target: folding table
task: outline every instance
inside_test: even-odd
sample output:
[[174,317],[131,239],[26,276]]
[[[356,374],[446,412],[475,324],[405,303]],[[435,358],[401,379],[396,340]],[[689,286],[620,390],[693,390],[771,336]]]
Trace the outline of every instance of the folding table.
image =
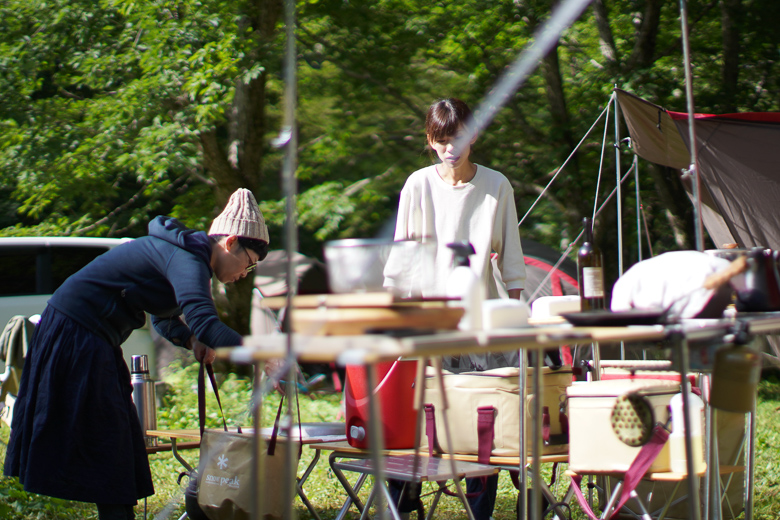
[[[364,505],[357,495],[366,480],[367,475],[372,474],[373,467],[362,462],[356,462],[370,459],[371,451],[353,447],[346,442],[312,444],[308,447],[318,453],[314,456],[319,458],[319,451],[331,451],[329,458],[330,467],[348,495],[335,520],[342,520],[353,503],[361,513],[370,505],[370,501]],[[405,481],[411,481],[414,475],[411,467],[403,465],[402,460],[414,456],[414,449],[396,449],[382,451],[388,466],[386,476]],[[477,455],[461,454],[437,454],[433,458],[421,455],[421,459],[442,461],[445,470],[449,471],[448,460],[454,458],[464,471],[479,470],[464,464],[477,464]],[[509,456],[491,456],[487,465],[495,470],[493,474],[500,470],[517,471],[520,464],[520,458]],[[543,455],[540,463],[565,463],[568,459],[567,454]],[[541,492],[551,505],[560,502],[546,484],[542,482]],[[361,474],[353,486],[344,475],[343,470],[354,471]],[[442,492],[441,488],[436,491],[433,503],[427,516],[431,516],[437,505]],[[417,482],[438,480],[427,475],[416,480]],[[405,474],[398,477],[390,475],[391,469]],[[464,474],[460,478],[481,475]],[[571,495],[567,493],[563,503],[570,499]],[[527,465],[531,467],[531,458],[527,457]],[[563,517],[563,511],[557,510],[559,516]]]

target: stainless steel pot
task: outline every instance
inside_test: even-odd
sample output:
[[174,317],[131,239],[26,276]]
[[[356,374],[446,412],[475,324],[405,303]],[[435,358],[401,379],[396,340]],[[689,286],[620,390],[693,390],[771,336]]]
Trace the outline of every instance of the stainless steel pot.
[[331,291],[335,293],[352,293],[386,291],[390,285],[393,291],[401,297],[424,295],[427,287],[433,279],[433,264],[436,247],[434,242],[396,241],[384,239],[345,239],[326,242],[324,252]]

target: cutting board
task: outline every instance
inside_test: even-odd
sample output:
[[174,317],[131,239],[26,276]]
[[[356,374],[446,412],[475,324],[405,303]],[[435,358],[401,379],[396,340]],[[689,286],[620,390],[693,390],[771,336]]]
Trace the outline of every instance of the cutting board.
[[434,307],[403,305],[398,306],[356,308],[295,308],[292,314],[292,328],[295,333],[314,335],[354,335],[377,331],[408,329],[424,331],[437,330],[455,330],[465,310],[460,307],[438,306]]

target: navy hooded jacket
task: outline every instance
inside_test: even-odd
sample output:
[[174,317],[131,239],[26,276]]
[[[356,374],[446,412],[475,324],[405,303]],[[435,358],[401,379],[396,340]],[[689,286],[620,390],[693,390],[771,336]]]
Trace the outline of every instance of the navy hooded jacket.
[[[184,346],[191,335],[210,347],[234,346],[242,343],[242,336],[220,321],[211,294],[211,245],[207,234],[186,228],[174,218],[159,216],[149,224],[149,235],[120,245],[103,254],[69,278],[53,295],[48,304],[60,311],[113,345],[119,346],[127,339],[131,332],[145,324],[145,312],[151,314],[153,324],[159,333],[174,344]],[[183,313],[187,325],[180,318]]]

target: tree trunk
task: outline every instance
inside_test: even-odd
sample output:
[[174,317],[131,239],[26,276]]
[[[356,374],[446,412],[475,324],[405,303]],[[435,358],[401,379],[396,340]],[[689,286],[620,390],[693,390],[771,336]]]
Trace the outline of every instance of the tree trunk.
[[618,53],[611,28],[609,24],[609,15],[604,0],[593,0],[593,6],[594,16],[599,37],[601,53],[608,65],[612,65],[618,63]]
[[735,112],[737,104],[736,96],[738,87],[740,40],[738,17],[742,7],[741,0],[720,0],[721,13],[723,52],[723,69],[722,74],[724,103],[723,112]]
[[[228,137],[227,142],[219,142],[216,130],[201,135],[204,166],[214,180],[214,190],[217,206],[215,215],[219,213],[233,192],[239,188],[248,188],[260,202],[263,198],[262,188],[265,184],[263,161],[265,150],[265,137],[267,130],[265,109],[266,103],[266,74],[262,73],[248,83],[239,82],[236,86],[233,106],[228,116],[227,131]],[[221,320],[239,333],[246,335],[250,333],[252,292],[254,285],[254,276],[249,276],[233,284],[223,284],[215,280],[213,286],[213,293]],[[255,47],[250,59],[261,64],[279,58],[268,45],[274,37],[282,9],[282,3],[278,0],[256,0],[249,3],[241,25],[252,28],[255,39]]]
[[639,68],[647,68],[653,64],[655,56],[656,40],[660,24],[661,14],[661,10],[664,0],[646,0],[645,8],[632,52],[626,64],[626,70],[629,71]]

